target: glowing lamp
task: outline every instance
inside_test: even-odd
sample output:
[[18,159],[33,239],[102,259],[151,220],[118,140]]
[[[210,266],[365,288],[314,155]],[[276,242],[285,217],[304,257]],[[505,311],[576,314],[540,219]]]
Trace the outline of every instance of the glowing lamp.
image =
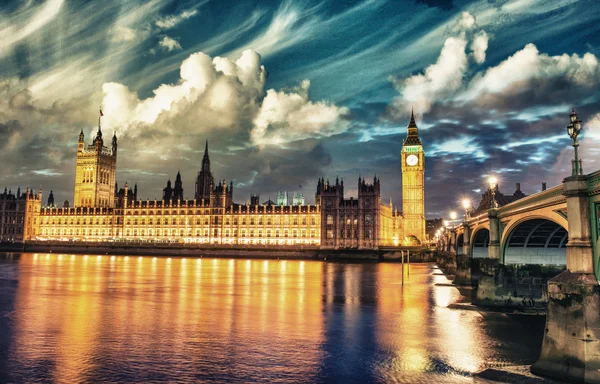
[[497,178],[493,176],[491,177],[490,177],[488,181],[489,183],[490,189],[495,189],[495,188],[497,184]]
[[455,211],[451,211],[453,212],[450,212],[450,217],[452,220],[456,220],[457,216],[457,213]]
[[471,201],[469,199],[465,199],[462,201],[462,205],[465,210],[468,210],[469,209],[471,205]]

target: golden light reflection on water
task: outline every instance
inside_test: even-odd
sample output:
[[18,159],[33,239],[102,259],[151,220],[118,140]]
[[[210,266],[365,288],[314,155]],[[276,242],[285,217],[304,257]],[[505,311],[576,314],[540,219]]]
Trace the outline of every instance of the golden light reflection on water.
[[9,364],[19,377],[35,382],[173,381],[308,382],[431,382],[433,375],[444,374],[444,381],[463,382],[468,374],[484,367],[494,341],[484,330],[482,316],[475,312],[447,309],[448,305],[460,297],[455,288],[433,286],[446,278],[432,275],[428,265],[413,266],[403,286],[401,265],[395,264],[349,264],[306,261],[136,257],[123,256],[22,254],[19,263],[19,274],[12,315],[12,338]]
[[[172,258],[138,258],[132,267],[128,258],[119,256],[69,257],[62,255],[46,255],[41,259],[36,255],[23,254],[20,261],[21,270],[29,271],[21,276],[15,304],[17,313],[15,346],[18,360],[33,362],[49,358],[56,361],[52,381],[75,382],[88,381],[89,375],[96,370],[98,353],[116,361],[125,361],[141,353],[160,350],[179,353],[190,352],[189,358],[193,361],[227,360],[233,355],[254,350],[255,362],[246,361],[242,364],[262,365],[261,356],[292,372],[312,369],[314,375],[322,359],[320,348],[322,342],[321,277],[323,263],[315,262],[296,262],[213,259],[206,266],[201,258],[191,262],[186,259]],[[187,363],[182,360],[175,369],[185,372]],[[190,342],[207,347],[213,341],[213,348],[191,348]],[[301,360],[294,357],[301,352],[303,356]]]

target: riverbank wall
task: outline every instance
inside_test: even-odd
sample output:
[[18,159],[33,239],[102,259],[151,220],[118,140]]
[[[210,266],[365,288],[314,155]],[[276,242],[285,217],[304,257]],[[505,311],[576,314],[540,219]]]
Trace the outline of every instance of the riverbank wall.
[[11,252],[30,252],[68,254],[109,255],[138,255],[142,256],[199,257],[249,258],[266,259],[292,259],[338,261],[375,262],[383,261],[388,262],[401,262],[401,256],[403,251],[405,256],[404,262],[407,262],[410,251],[410,262],[430,262],[434,261],[432,253],[425,249],[420,248],[365,250],[348,249],[336,250],[325,250],[318,247],[302,246],[239,246],[211,244],[205,245],[174,243],[136,243],[132,244],[114,243],[74,243],[52,242],[28,242],[24,243],[8,243],[0,244],[0,251]]

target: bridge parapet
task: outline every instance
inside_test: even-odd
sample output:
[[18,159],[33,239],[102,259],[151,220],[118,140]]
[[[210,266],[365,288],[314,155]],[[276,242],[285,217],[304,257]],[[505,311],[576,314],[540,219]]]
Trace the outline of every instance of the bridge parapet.
[[546,207],[555,205],[566,202],[566,197],[563,195],[564,189],[563,183],[549,189],[527,196],[498,208],[498,214],[499,218],[502,218],[529,211],[535,210]]

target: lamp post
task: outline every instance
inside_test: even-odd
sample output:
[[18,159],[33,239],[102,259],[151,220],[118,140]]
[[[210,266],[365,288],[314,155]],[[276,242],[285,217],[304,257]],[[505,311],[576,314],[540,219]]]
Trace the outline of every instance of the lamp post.
[[471,201],[468,199],[463,199],[462,204],[462,205],[465,210],[465,220],[467,220],[471,217],[469,217],[469,212],[471,205]]
[[578,119],[578,116],[573,107],[571,114],[570,115],[570,123],[567,127],[567,132],[569,136],[573,141],[574,154],[574,158],[572,161],[572,176],[577,176],[582,175],[582,163],[578,156],[578,145],[579,147],[578,137],[582,129],[582,120]]
[[490,177],[488,181],[491,194],[490,208],[498,208],[498,204],[495,198],[495,191],[497,184],[497,178],[493,176],[491,177]]

